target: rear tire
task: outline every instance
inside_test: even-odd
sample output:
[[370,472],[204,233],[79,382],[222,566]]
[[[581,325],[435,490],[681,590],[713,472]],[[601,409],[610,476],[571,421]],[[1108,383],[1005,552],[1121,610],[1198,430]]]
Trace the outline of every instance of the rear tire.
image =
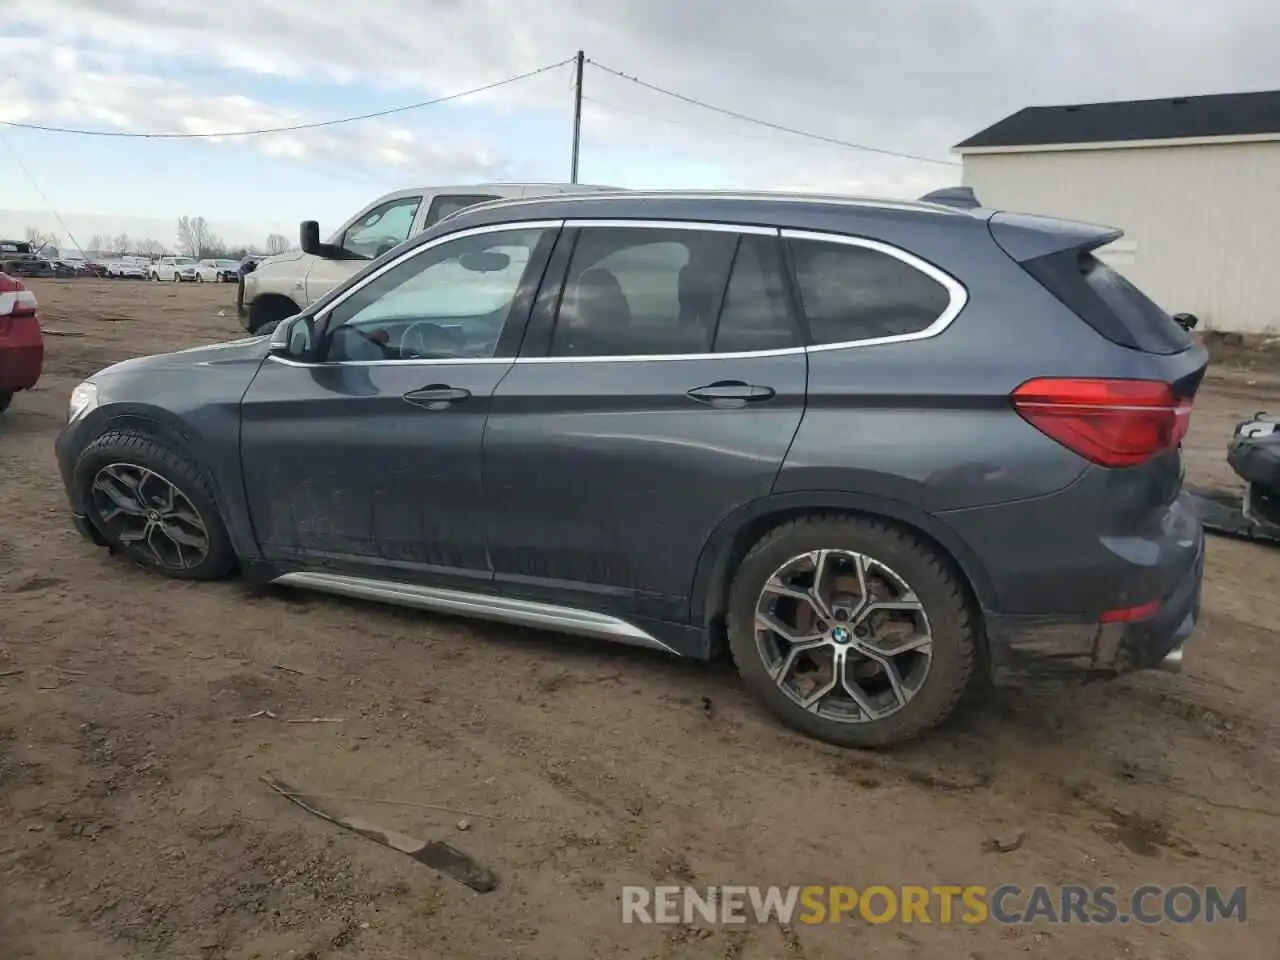
[[10,406],[14,396],[14,391],[8,390],[0,390],[0,413],[4,413],[8,408]]
[[[842,747],[881,748],[910,740],[942,723],[962,701],[979,661],[978,621],[962,584],[939,552],[912,533],[876,519],[838,515],[810,515],[781,525],[762,538],[740,563],[731,586],[728,617],[729,648],[744,683],[783,723],[812,737]],[[804,643],[791,643],[761,620],[781,628]],[[821,574],[816,601],[811,599],[816,572]],[[879,605],[866,612],[867,601]]]
[[184,450],[168,441],[134,429],[110,430],[86,446],[77,459],[74,471],[75,490],[87,516],[111,548],[144,568],[171,578],[186,580],[217,580],[233,572],[238,562],[205,473]]

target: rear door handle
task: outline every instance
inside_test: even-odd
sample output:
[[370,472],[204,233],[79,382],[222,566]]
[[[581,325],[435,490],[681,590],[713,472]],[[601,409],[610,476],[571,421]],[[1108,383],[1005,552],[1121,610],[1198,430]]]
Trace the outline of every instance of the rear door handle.
[[753,385],[734,380],[724,380],[688,390],[687,395],[693,399],[722,408],[738,408],[750,403],[762,402],[772,399],[776,394],[774,389],[767,386]]
[[454,388],[445,384],[431,384],[406,393],[402,397],[407,402],[421,407],[428,410],[441,410],[471,397],[471,392],[462,388]]

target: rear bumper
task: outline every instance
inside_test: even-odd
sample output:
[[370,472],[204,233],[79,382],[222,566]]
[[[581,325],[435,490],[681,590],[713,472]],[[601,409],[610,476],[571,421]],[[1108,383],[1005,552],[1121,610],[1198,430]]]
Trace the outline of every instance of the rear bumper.
[[37,329],[33,343],[30,337],[21,336],[7,337],[0,334],[0,391],[14,391],[30,389],[36,385],[42,372],[44,348]]
[[992,671],[997,681],[1020,677],[1065,674],[1112,676],[1137,670],[1159,669],[1179,673],[1186,644],[1192,637],[1200,617],[1205,556],[1203,534],[1199,534],[1192,559],[1174,585],[1147,617],[1126,622],[1090,623],[1057,619],[987,614],[987,631]]

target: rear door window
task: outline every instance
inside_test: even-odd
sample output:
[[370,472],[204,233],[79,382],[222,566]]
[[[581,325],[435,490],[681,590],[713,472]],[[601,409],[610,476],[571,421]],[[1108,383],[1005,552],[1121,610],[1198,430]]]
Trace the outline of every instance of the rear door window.
[[446,217],[467,207],[480,203],[496,200],[501,198],[491,195],[441,195],[434,198],[428,211],[424,225],[424,229],[433,225]]
[[646,356],[704,354],[711,348],[719,305],[723,297],[736,242],[734,233],[683,229],[595,227],[583,229],[576,242],[551,343],[552,356]]
[[715,334],[714,353],[725,353],[764,351],[790,348],[800,345],[798,331],[788,301],[777,238],[744,234],[739,243]]
[[801,305],[814,344],[837,344],[903,336],[922,332],[939,319],[951,304],[951,293],[942,283],[896,256],[870,247],[838,242],[791,238],[788,245]]

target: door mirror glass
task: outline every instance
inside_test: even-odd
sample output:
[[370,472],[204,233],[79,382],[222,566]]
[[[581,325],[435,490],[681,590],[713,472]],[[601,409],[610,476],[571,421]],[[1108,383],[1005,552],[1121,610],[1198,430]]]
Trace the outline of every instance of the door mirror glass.
[[304,359],[311,355],[315,341],[315,322],[312,317],[303,315],[287,318],[279,322],[272,333],[270,344],[272,354],[298,360]]

